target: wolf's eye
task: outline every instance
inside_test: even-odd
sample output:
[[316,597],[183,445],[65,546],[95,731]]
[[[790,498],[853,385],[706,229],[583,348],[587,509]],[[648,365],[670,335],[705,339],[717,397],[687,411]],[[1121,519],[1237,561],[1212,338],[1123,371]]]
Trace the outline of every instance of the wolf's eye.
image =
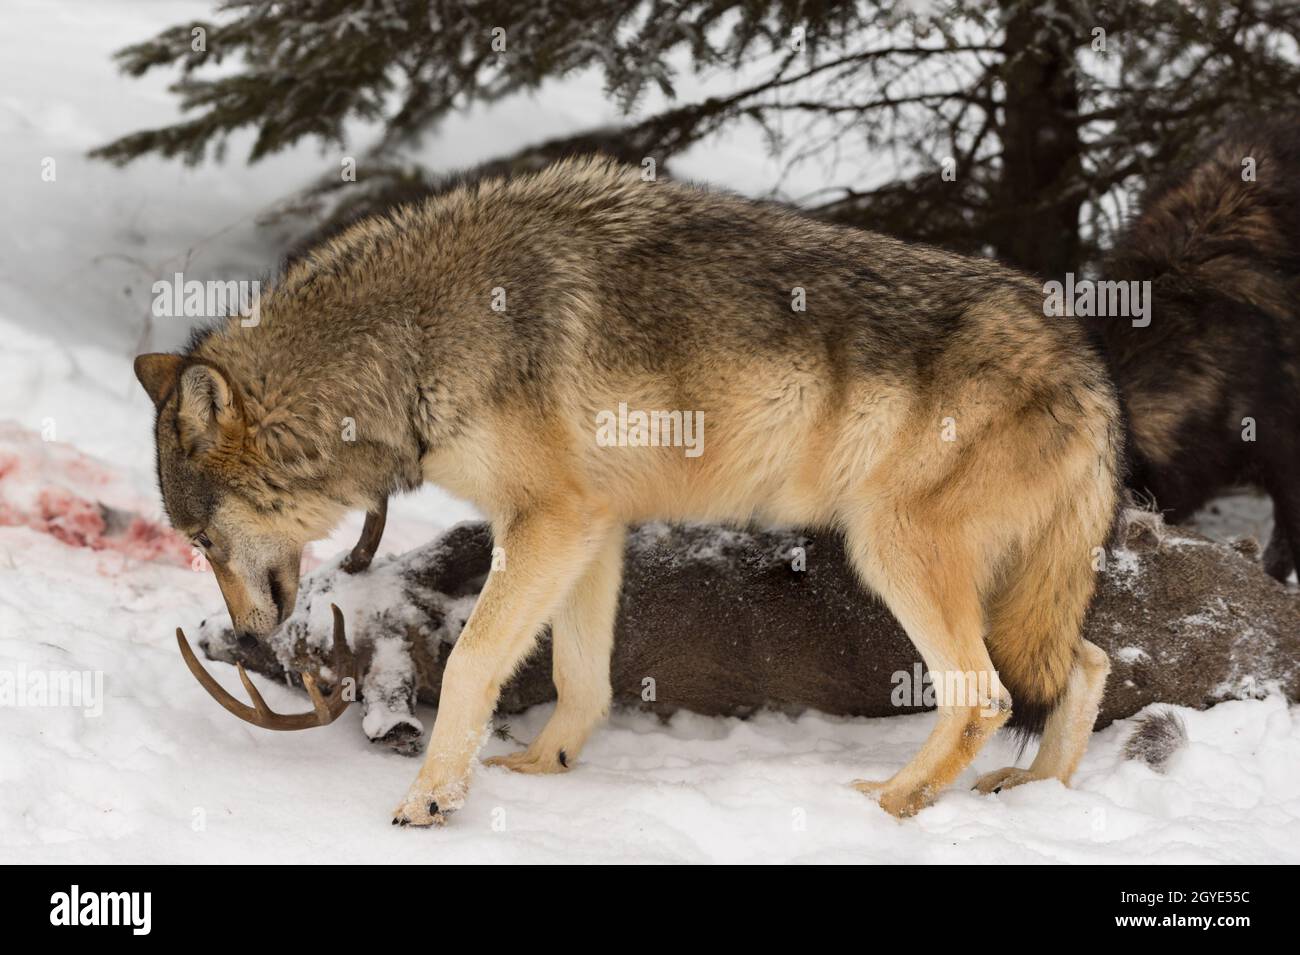
[[192,542],[203,549],[209,549],[212,545],[211,541],[207,535],[203,533],[199,533],[194,537]]

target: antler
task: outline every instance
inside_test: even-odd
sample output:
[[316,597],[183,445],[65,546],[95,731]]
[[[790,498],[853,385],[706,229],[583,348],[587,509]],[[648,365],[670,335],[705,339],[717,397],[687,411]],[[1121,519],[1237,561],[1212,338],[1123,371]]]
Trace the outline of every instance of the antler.
[[368,511],[359,540],[340,567],[345,573],[354,574],[361,572],[369,567],[378,548],[385,528],[388,500],[386,496],[375,510]]
[[343,682],[345,676],[355,676],[354,660],[346,641],[343,615],[338,607],[332,604],[334,626],[332,667],[338,676],[335,688],[328,696],[321,693],[312,674],[302,672],[300,676],[314,706],[314,713],[278,714],[271,710],[255,687],[241,663],[237,663],[238,675],[253,703],[251,707],[233,697],[206,671],[193,652],[181,628],[176,630],[179,648],[188,668],[205,690],[224,708],[246,722],[272,730],[298,730],[331,724],[347,707],[351,701],[344,697]]

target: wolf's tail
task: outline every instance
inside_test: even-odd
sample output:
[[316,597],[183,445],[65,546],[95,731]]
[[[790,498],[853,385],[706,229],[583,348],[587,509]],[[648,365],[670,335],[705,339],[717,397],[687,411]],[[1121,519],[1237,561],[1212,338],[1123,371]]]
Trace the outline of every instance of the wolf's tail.
[[1146,193],[1142,211],[1112,256],[1133,277],[1202,282],[1232,297],[1278,315],[1295,314],[1287,287],[1300,273],[1300,118],[1300,114],[1227,130],[1192,166],[1181,168]]
[[1034,542],[1031,549],[1020,554],[1018,565],[1006,578],[1004,586],[989,604],[987,646],[1001,682],[1010,693],[1013,704],[1009,726],[1029,736],[1039,733],[1064,692],[1074,663],[1085,612],[1093,593],[1094,579],[1088,553],[1079,549],[1077,536],[1066,533],[1060,522],[1047,535]]
[[1042,732],[1047,719],[1063,697],[1081,646],[1084,617],[1094,594],[1099,545],[1105,544],[1114,515],[1113,497],[1096,493],[1095,484],[1092,492],[1059,498],[1057,512],[1043,533],[1021,548],[987,605],[987,647],[1002,684],[1012,696],[1012,715],[1007,726],[1017,731],[1023,741]]

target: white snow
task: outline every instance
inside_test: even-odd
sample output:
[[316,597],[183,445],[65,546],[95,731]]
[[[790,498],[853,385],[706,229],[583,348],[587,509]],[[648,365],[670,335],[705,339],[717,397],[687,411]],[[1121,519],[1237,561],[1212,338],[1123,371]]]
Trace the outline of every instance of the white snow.
[[1114,655],[1120,662],[1129,663],[1133,663],[1149,658],[1147,651],[1139,647],[1128,646],[1120,648]]
[[[0,183],[6,224],[0,241],[0,862],[840,861],[847,862],[1300,862],[1300,710],[1275,697],[1222,704],[1207,712],[1180,710],[1191,740],[1161,775],[1120,755],[1131,720],[1097,733],[1072,789],[1044,782],[985,798],[968,790],[975,776],[1015,758],[1011,742],[997,739],[932,809],[899,823],[846,785],[854,777],[884,778],[917,750],[934,716],[855,720],[765,714],[746,721],[680,715],[665,724],[644,715],[615,714],[567,776],[533,777],[480,769],[467,804],[442,831],[394,830],[388,820],[419,764],[366,742],[356,708],[329,728],[277,734],[243,725],[212,703],[184,669],[172,634],[222,611],[216,584],[161,526],[152,473],[151,407],[130,373],[130,358],[141,347],[174,348],[188,328],[165,323],[145,333],[150,283],[181,267],[192,276],[257,277],[272,264],[280,236],[255,228],[257,213],[338,161],[308,145],[249,168],[240,163],[248,141],[231,144],[232,164],[189,168],[150,159],[121,171],[84,159],[85,149],[128,131],[176,117],[165,74],[134,81],[117,76],[108,54],[168,24],[210,12],[207,1],[6,0],[0,39]],[[535,139],[614,118],[595,76],[581,76],[447,124],[425,153],[446,166],[466,164]],[[400,552],[473,513],[467,506],[431,489],[394,505],[383,549]],[[733,185],[766,182],[776,165],[739,137],[695,149],[678,166],[694,175]],[[103,680],[101,705],[32,705],[83,676]],[[314,560],[331,559],[357,537],[360,514],[315,548]],[[307,709],[303,695],[259,679],[270,705],[284,712]],[[527,741],[543,726],[549,707],[510,720],[511,735]],[[97,510],[100,503],[145,517],[124,532]],[[242,693],[231,667],[208,663],[231,692]],[[56,160],[56,181],[40,178],[44,159]],[[492,738],[486,756],[514,746]]]

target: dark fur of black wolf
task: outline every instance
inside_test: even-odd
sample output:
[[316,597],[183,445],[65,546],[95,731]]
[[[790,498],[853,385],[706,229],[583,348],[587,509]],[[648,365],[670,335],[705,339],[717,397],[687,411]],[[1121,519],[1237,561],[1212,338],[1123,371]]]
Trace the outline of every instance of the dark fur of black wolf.
[[[1283,580],[1300,560],[1300,113],[1286,118],[1228,130],[1197,159],[1150,189],[1140,213],[1101,270],[1104,280],[1151,280],[1151,324],[1140,328],[1122,319],[1096,319],[1094,326],[1121,392],[1130,429],[1128,471],[1130,488],[1151,496],[1168,520],[1182,521],[1218,493],[1233,486],[1253,485],[1267,492],[1274,502],[1275,528],[1264,559],[1267,572]],[[1254,182],[1242,178],[1248,158],[1254,161]],[[1254,419],[1254,441],[1246,440],[1247,419]]]

